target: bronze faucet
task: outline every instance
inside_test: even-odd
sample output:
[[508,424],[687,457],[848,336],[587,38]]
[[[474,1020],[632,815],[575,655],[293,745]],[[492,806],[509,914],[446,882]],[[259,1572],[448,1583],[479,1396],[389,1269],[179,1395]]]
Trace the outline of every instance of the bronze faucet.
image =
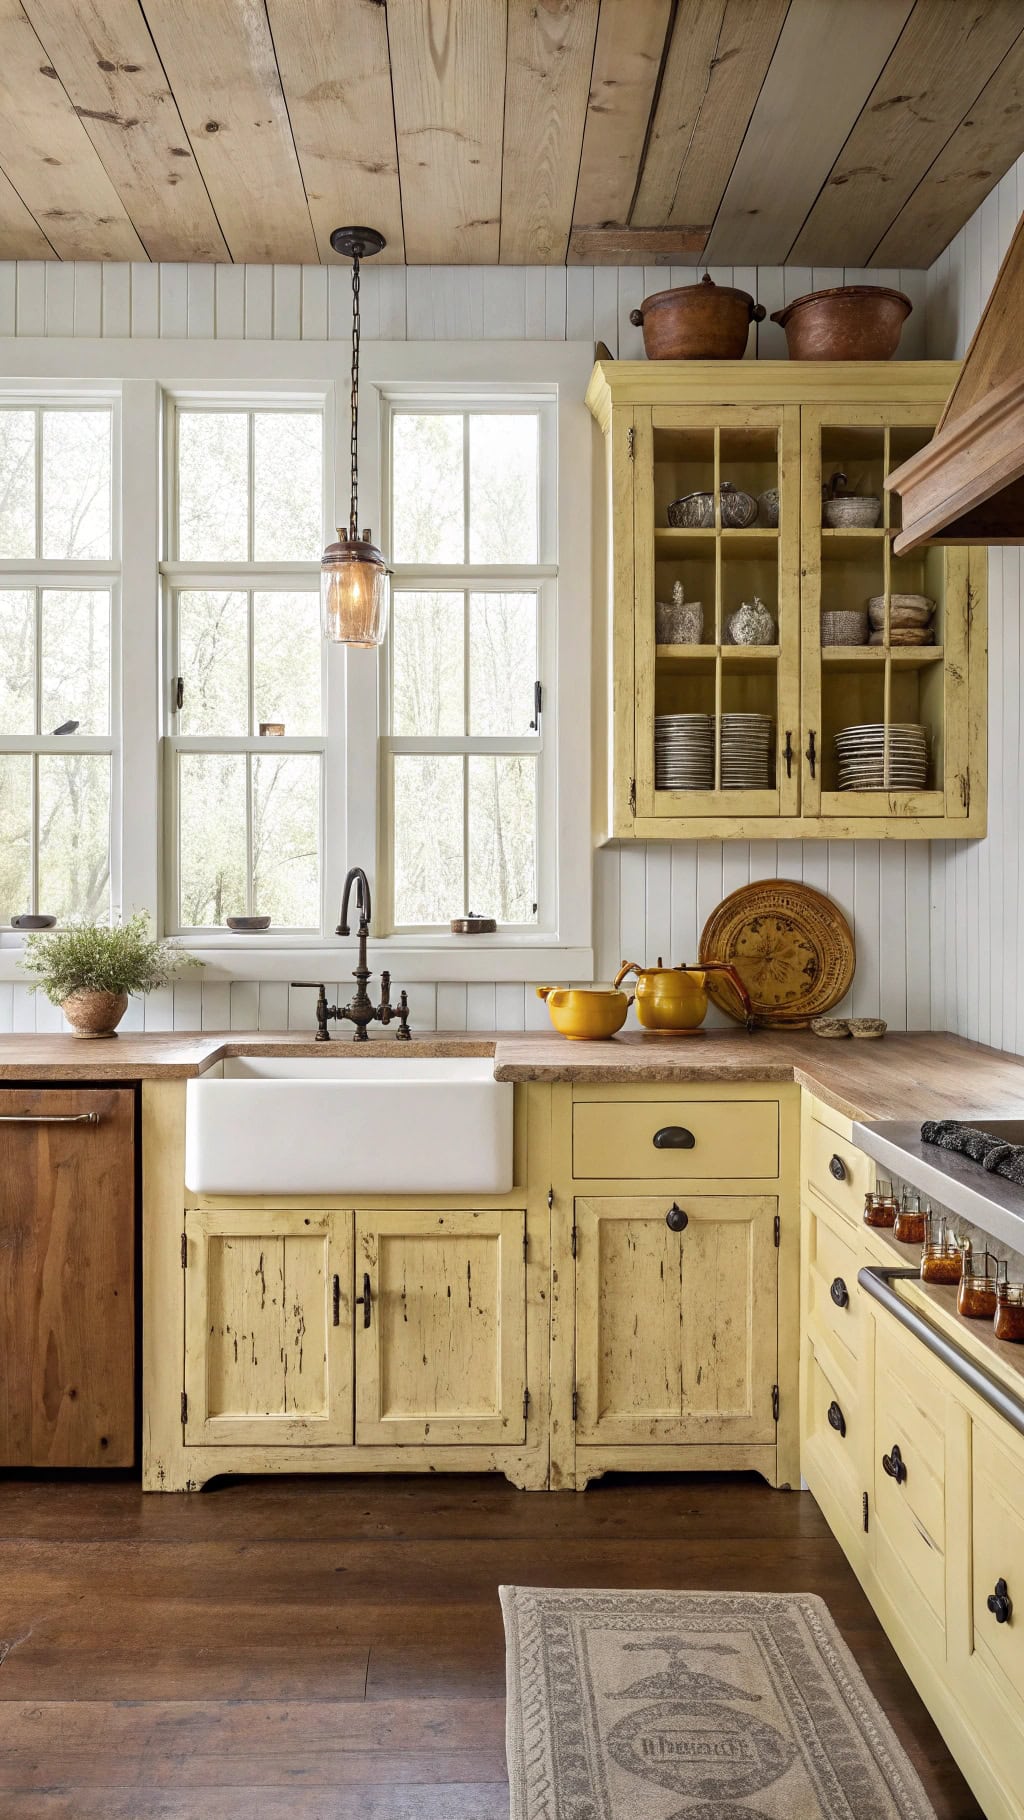
[[[375,1020],[386,1026],[396,1017],[399,1021],[396,1040],[411,1040],[408,1018],[409,1010],[406,990],[401,991],[397,1008],[392,1006],[390,1000],[391,975],[388,970],[382,970],[380,1003],[375,1007],[366,990],[367,983],[372,976],[367,964],[367,944],[371,913],[371,900],[369,883],[364,871],[359,867],[349,870],[345,881],[339,922],[335,934],[349,936],[349,902],[353,882],[356,887],[356,907],[359,917],[357,966],[353,974],[358,986],[350,1004],[341,1007],[328,1004],[323,983],[316,983],[318,994],[316,1009],[317,1027],[316,1042],[328,1041],[330,1037],[328,1026],[329,1019],[351,1021],[355,1026],[353,1042],[368,1042],[367,1025]],[[311,982],[291,982],[297,986],[313,985]]]

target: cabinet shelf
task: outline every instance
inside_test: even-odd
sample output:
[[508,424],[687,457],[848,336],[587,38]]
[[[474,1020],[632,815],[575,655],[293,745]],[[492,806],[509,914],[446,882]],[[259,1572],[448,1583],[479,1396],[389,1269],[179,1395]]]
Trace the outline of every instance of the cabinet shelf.
[[842,672],[873,671],[884,666],[887,658],[900,670],[913,670],[944,663],[945,653],[942,646],[899,647],[865,646],[832,646],[822,648],[821,655],[823,666],[829,670]]

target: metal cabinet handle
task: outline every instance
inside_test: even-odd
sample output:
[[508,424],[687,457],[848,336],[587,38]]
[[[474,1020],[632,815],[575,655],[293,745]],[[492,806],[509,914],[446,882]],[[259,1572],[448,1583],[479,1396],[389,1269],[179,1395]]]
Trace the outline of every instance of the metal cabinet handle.
[[101,1115],[93,1111],[74,1115],[59,1115],[53,1114],[31,1115],[27,1114],[15,1115],[0,1115],[0,1123],[8,1123],[22,1125],[52,1125],[85,1123],[91,1125],[99,1125]]
[[995,1617],[997,1624],[1007,1623],[1012,1615],[1013,1605],[1008,1593],[1007,1581],[1001,1577],[996,1583],[994,1592],[987,1597],[987,1608]]
[[838,1402],[833,1399],[829,1406],[827,1413],[827,1419],[829,1424],[843,1439],[846,1435],[846,1424],[844,1415]]
[[850,1298],[848,1290],[843,1277],[836,1277],[830,1287],[830,1295],[833,1302],[838,1308],[846,1308],[849,1304]]
[[654,1147],[660,1149],[693,1149],[696,1141],[693,1132],[683,1126],[667,1126],[659,1129],[654,1135],[652,1141]]
[[890,1453],[883,1454],[881,1462],[884,1472],[899,1484],[905,1483],[907,1476],[907,1468],[903,1460],[899,1444],[894,1444]]
[[363,1296],[355,1298],[355,1305],[363,1307],[363,1329],[368,1329],[371,1324],[372,1298],[370,1277],[368,1273],[364,1272],[363,1277]]
[[791,730],[787,730],[785,737],[784,759],[785,761],[787,778],[790,778],[792,774],[793,750],[792,745],[792,735]]
[[332,1320],[335,1327],[340,1325],[340,1312],[341,1288],[339,1275],[335,1274],[332,1280]]
[[681,1232],[688,1226],[688,1215],[675,1202],[666,1214],[666,1224],[672,1232]]
[[847,1179],[847,1168],[845,1162],[838,1154],[834,1152],[828,1165],[831,1176],[838,1181],[843,1181]]
[[816,734],[814,730],[810,730],[808,735],[809,741],[808,747],[805,755],[808,761],[811,778],[815,778],[817,757],[816,748]]

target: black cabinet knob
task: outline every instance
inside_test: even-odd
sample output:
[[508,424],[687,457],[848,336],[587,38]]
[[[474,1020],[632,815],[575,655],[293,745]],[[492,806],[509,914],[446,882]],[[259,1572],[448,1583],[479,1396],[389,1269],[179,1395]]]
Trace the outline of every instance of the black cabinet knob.
[[1009,1597],[1006,1579],[1000,1578],[996,1583],[993,1593],[987,1597],[987,1608],[995,1617],[997,1623],[1002,1624],[1007,1623],[1011,1618],[1013,1607],[1011,1598]]
[[827,1417],[829,1424],[843,1439],[846,1435],[846,1422],[842,1411],[837,1401],[833,1400],[828,1407]]
[[844,1160],[835,1152],[831,1158],[829,1164],[829,1170],[834,1179],[838,1181],[843,1181],[847,1179],[847,1170]]
[[899,1484],[905,1483],[907,1476],[907,1468],[903,1460],[899,1444],[894,1444],[890,1452],[882,1456],[882,1465],[884,1472]]
[[659,1129],[654,1135],[652,1141],[655,1148],[662,1149],[691,1149],[695,1147],[695,1137],[691,1130],[681,1126],[667,1126]]
[[672,1232],[681,1232],[688,1226],[688,1215],[674,1202],[666,1214],[666,1224]]
[[833,1302],[839,1308],[848,1307],[850,1299],[848,1289],[843,1278],[837,1276],[832,1282],[830,1289],[830,1295]]

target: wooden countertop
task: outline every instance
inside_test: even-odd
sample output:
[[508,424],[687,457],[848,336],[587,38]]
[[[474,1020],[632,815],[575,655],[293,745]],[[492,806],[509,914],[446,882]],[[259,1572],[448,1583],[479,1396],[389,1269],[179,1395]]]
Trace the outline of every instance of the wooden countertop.
[[[404,1052],[385,1036],[357,1049],[335,1036],[331,1049],[372,1063],[377,1057],[494,1056],[496,1077],[508,1081],[568,1081],[598,1084],[731,1081],[797,1082],[845,1116],[866,1120],[1024,1114],[1024,1059],[944,1033],[890,1034],[879,1041],[817,1039],[809,1033],[737,1032],[712,1030],[690,1039],[661,1039],[630,1031],[606,1042],[569,1043],[554,1033],[437,1032],[418,1036]],[[84,1042],[71,1036],[15,1035],[0,1038],[0,1079],[30,1081],[187,1079],[196,1076],[226,1057],[240,1055],[324,1056],[324,1049],[302,1032],[178,1032],[120,1035],[109,1041]]]

